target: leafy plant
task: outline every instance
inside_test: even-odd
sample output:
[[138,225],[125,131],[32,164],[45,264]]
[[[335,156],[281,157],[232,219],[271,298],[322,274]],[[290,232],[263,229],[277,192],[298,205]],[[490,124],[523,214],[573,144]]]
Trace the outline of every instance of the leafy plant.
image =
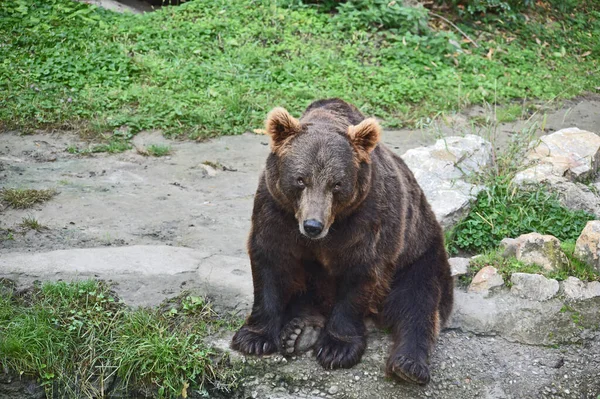
[[155,157],[159,157],[169,155],[171,152],[171,147],[167,145],[157,145],[153,144],[148,146],[147,151],[148,155],[150,155]]

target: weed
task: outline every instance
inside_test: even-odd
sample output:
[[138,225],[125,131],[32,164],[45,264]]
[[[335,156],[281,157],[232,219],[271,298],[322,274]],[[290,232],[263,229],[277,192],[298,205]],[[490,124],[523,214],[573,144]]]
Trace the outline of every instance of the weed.
[[523,107],[514,103],[513,105],[509,105],[505,107],[501,107],[497,108],[496,113],[496,118],[497,122],[501,123],[510,122],[514,121],[520,118],[523,114]]
[[[212,330],[218,317],[210,308],[210,303],[203,299],[195,302],[185,318],[174,319],[160,310],[130,310],[117,300],[106,284],[93,281],[48,283],[35,288],[24,297],[15,296],[8,288],[0,291],[0,360],[7,369],[15,373],[37,376],[45,387],[49,396],[62,397],[103,397],[107,394],[104,390],[116,376],[124,389],[142,389],[150,395],[161,397],[185,397],[192,391],[208,394],[207,389],[218,389],[225,392],[235,388],[239,370],[230,366],[227,358],[205,344],[204,339]],[[176,304],[178,311],[183,312],[181,305]]]
[[11,207],[18,209],[24,209],[33,207],[36,204],[42,203],[49,200],[58,193],[52,189],[44,189],[40,190],[34,189],[4,189],[0,191],[0,198]]
[[45,229],[46,227],[42,225],[39,221],[32,216],[28,216],[23,218],[21,224],[20,222],[20,227],[24,229],[30,230],[34,230],[38,232],[39,232]]
[[159,157],[169,155],[171,152],[171,147],[166,145],[157,145],[153,144],[148,146],[146,150],[148,154],[155,157]]

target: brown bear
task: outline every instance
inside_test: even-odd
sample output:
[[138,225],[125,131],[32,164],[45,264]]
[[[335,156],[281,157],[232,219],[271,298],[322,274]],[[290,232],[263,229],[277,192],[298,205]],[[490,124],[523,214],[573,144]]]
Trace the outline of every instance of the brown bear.
[[430,380],[428,358],[440,329],[448,319],[453,303],[453,282],[443,242],[442,230],[413,174],[402,160],[380,142],[381,129],[376,119],[366,119],[356,107],[339,99],[327,99],[313,102],[298,121],[282,108],[274,108],[266,119],[266,131],[271,138],[271,149],[255,197],[248,247],[254,286],[254,302],[251,314],[232,340],[232,348],[246,354],[263,355],[279,351],[286,356],[313,348],[319,363],[326,368],[349,368],[359,362],[366,346],[365,317],[372,316],[393,333],[393,345],[387,364],[387,372],[408,381],[424,384]]

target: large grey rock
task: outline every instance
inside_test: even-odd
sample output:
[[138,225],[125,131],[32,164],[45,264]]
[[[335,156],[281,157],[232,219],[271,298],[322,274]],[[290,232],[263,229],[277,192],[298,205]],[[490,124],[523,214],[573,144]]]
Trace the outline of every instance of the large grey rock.
[[594,133],[574,128],[567,128],[543,137],[538,141],[530,143],[531,149],[525,160],[526,169],[516,174],[512,182],[521,187],[543,184],[547,185],[550,190],[558,195],[563,205],[571,209],[587,211],[600,217],[600,197],[596,191],[589,188],[585,183],[597,175],[600,164],[600,136]]
[[497,269],[491,266],[486,266],[481,269],[474,277],[470,285],[469,286],[468,291],[472,293],[482,293],[486,296],[490,290],[500,287],[504,285],[504,281],[502,277],[498,272]]
[[596,220],[588,222],[577,240],[574,255],[578,258],[594,268],[596,271],[600,272],[600,221]]
[[600,297],[600,282],[596,281],[585,283],[576,277],[570,276],[562,283],[562,287],[566,298],[572,300],[583,300],[598,297]]
[[559,284],[557,280],[547,278],[539,274],[517,273],[513,273],[511,277],[512,286],[511,291],[512,293],[521,297],[533,300],[544,301],[554,297],[559,292]]
[[490,143],[479,136],[470,135],[463,137],[449,137],[439,140],[431,146],[412,149],[406,152],[402,157],[414,174],[417,180],[423,189],[435,213],[438,220],[444,228],[450,227],[462,218],[468,210],[470,202],[482,188],[467,181],[467,177],[477,173],[492,163],[492,148]]
[[562,251],[559,240],[550,235],[542,235],[538,233],[530,233],[522,235],[516,239],[517,243],[515,255],[517,259],[529,265],[538,265],[549,271],[555,271],[560,269],[568,264],[568,259]]
[[491,335],[499,335],[508,340],[533,345],[548,345],[580,342],[598,334],[600,298],[593,298],[583,301],[572,302],[566,311],[563,302],[557,297],[542,301],[522,298],[502,290],[493,296],[488,298],[478,293],[468,293],[455,289],[455,302],[453,314],[449,327],[458,329],[476,334]]

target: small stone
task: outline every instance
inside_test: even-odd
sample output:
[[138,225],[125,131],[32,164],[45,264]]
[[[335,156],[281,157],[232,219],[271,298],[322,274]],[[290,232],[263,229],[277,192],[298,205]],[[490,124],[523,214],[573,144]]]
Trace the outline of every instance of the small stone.
[[466,258],[457,257],[453,257],[448,259],[451,269],[451,274],[453,277],[467,274],[470,261]]
[[354,378],[357,382],[358,381],[360,380],[360,376],[356,375],[358,376],[354,376]]
[[533,300],[542,301],[547,300],[555,296],[558,292],[559,288],[559,284],[557,280],[547,278],[539,274],[517,273],[513,273],[511,277],[512,286],[511,291],[512,293],[525,298]]
[[203,176],[214,177],[215,177],[217,173],[216,169],[211,166],[204,164],[200,164],[199,166],[202,170]]
[[594,268],[596,271],[600,272],[600,220],[594,220],[587,223],[580,236],[577,240],[574,255],[581,260]]
[[516,253],[516,258],[528,265],[537,265],[542,267],[548,271],[556,271],[568,265],[568,259],[561,249],[559,240],[551,235],[542,235],[538,233],[528,233],[517,238],[518,242]]
[[334,385],[332,386],[328,389],[328,393],[332,395],[336,394],[339,390],[338,386]]
[[500,243],[500,248],[502,248],[503,252],[502,256],[506,258],[511,257],[516,257],[517,248],[518,246],[519,240],[511,238],[504,238]]
[[475,276],[472,281],[468,289],[469,292],[487,293],[494,288],[503,286],[504,282],[502,276],[498,274],[497,269],[491,266],[486,266],[479,271]]

